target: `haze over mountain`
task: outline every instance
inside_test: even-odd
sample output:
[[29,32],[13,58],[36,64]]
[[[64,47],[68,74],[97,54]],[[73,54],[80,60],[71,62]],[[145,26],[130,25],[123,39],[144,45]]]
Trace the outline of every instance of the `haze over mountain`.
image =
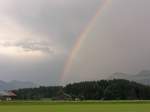
[[[144,70],[142,71],[137,74],[129,74],[117,72],[111,75],[107,78],[104,79],[126,79],[128,80],[137,82],[142,84],[149,85],[150,85],[150,70]],[[32,88],[40,86],[31,82],[22,81],[18,81],[14,80],[14,81],[7,82],[0,80],[0,90],[11,90],[25,88]]]
[[30,88],[37,87],[37,85],[31,82],[19,81],[13,81],[7,82],[0,80],[0,90],[11,90],[25,88]]
[[145,85],[150,85],[150,70],[144,70],[142,71],[137,74],[131,75],[132,74],[119,73],[115,73],[108,78],[109,79],[125,79],[138,82],[138,83],[147,84]]

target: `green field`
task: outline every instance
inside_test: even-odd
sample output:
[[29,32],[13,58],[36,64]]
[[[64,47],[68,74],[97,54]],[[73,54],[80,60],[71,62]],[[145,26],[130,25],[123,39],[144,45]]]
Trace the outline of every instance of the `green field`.
[[150,112],[150,102],[143,101],[139,102],[139,101],[132,102],[126,101],[128,102],[21,102],[17,101],[19,102],[1,102],[0,105],[0,112]]

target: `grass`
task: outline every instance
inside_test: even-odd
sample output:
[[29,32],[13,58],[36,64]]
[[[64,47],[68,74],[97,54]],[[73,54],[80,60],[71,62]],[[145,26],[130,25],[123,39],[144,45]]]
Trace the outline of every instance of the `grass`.
[[0,112],[149,112],[150,110],[150,101],[116,101],[98,102],[94,101],[80,102],[44,102],[45,101],[41,102],[28,101],[28,102],[17,101],[15,102],[0,102]]

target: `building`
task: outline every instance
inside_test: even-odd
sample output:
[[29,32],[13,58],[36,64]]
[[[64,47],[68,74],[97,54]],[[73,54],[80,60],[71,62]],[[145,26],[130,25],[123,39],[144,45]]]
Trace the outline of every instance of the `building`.
[[54,100],[61,100],[59,101],[64,100],[72,100],[72,97],[68,94],[64,93],[63,89],[62,91],[61,89],[56,95],[56,96],[51,99]]
[[16,94],[11,91],[0,91],[0,100],[3,101],[4,100],[5,101],[9,101],[13,100],[16,96]]
[[62,94],[52,98],[52,100],[60,100],[58,101],[64,100],[68,100],[68,101],[72,100],[72,97],[70,95],[63,93],[65,94]]

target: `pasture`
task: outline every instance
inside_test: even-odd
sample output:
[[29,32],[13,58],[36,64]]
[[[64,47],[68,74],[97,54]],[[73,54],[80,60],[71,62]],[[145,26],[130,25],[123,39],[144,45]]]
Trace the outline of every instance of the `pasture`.
[[39,101],[32,102],[34,101],[26,102],[17,101],[15,102],[0,102],[0,112],[150,112],[150,102],[148,101],[130,101],[122,102],[124,101],[116,102],[118,101],[110,102],[97,102],[93,101],[87,102],[37,102]]

